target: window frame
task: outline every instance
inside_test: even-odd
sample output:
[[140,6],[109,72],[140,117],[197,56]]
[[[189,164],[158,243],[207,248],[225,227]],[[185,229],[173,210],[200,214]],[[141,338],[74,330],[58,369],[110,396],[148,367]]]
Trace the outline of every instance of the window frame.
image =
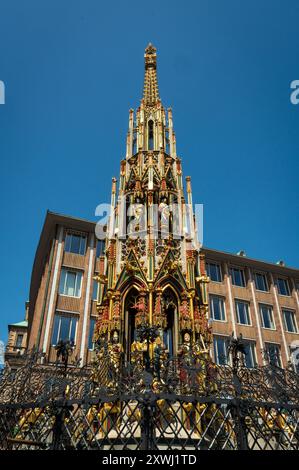
[[[105,256],[105,244],[106,246],[105,240],[97,239],[96,246],[96,259],[97,259],[101,257]],[[98,254],[98,246],[100,246],[101,245],[103,247],[100,254]]]
[[[246,288],[247,282],[246,283],[245,269],[241,267],[235,266],[230,266],[229,269],[229,273],[231,278],[231,282],[234,287],[237,287]],[[239,285],[234,283],[235,277],[233,274],[234,269],[235,270],[237,270],[241,272],[242,274],[241,278],[242,276],[243,285]]]
[[[228,354],[228,344],[227,344],[229,337],[225,335],[218,334],[214,334],[216,335],[213,335],[213,348],[214,360],[217,365],[224,366],[230,365],[230,358]],[[217,340],[218,339],[222,339],[224,343],[225,355],[225,360],[226,360],[225,364],[218,362],[219,355],[218,352],[218,347],[217,345],[217,350],[216,352],[215,344],[215,340]]]
[[[16,336],[16,338],[14,347],[18,349],[22,348],[22,346],[24,338],[24,333],[17,333]],[[18,338],[21,337],[21,343],[22,344],[18,345]]]
[[[296,317],[296,311],[293,309],[285,307],[283,307],[281,308],[283,320],[286,333],[287,332],[293,334],[298,334],[298,329]],[[287,329],[287,324],[285,318],[285,312],[287,312],[291,313],[294,327],[294,331],[291,331]]]
[[[206,264],[206,268],[208,277],[210,278],[211,282],[222,283],[223,281],[223,277],[222,272],[221,263],[216,262],[212,261],[207,261]],[[210,269],[208,268],[210,265],[214,265],[217,266],[220,280],[216,280],[212,279],[211,275],[210,274]]]
[[244,365],[245,363],[246,368],[252,369],[256,367],[257,367],[258,363],[257,361],[256,346],[256,341],[251,339],[248,339],[244,338],[244,339],[247,344],[252,346],[254,348],[250,348],[252,353],[253,366],[252,367],[248,367],[246,363],[246,359],[247,355],[245,353],[244,361]]
[[[282,277],[277,277],[276,280],[276,286],[278,295],[286,297],[290,297],[291,296],[291,292],[288,278]],[[279,285],[279,281],[284,281],[286,288],[287,294],[283,294],[280,292]]]
[[[220,295],[210,293],[209,296],[210,317],[211,319],[216,322],[221,322],[226,323],[227,321],[226,311],[225,304],[225,297],[224,297]],[[222,301],[223,311],[222,311],[224,319],[217,319],[212,316],[212,311],[214,315],[214,307],[211,300],[216,298]],[[212,307],[213,305],[213,309]]]
[[[93,347],[91,349],[89,346],[91,331],[91,323],[94,322],[94,325],[93,330],[96,324],[97,318],[94,316],[90,316],[89,328],[88,341],[88,351],[94,351],[94,347],[95,343],[93,341],[92,344]],[[92,336],[91,339],[92,341]],[[92,335],[93,337],[93,334]]]
[[[259,271],[255,271],[254,273],[255,289],[260,292],[269,292],[269,286],[268,279],[266,273]],[[265,290],[261,289],[260,290],[257,286],[256,275],[263,276],[265,283]]]
[[[76,346],[78,328],[79,320],[79,314],[74,312],[70,312],[61,310],[56,310],[54,315],[52,328],[51,343],[51,347],[55,347],[60,340],[60,339],[57,340],[58,337],[59,339],[61,328],[61,319],[64,318],[68,318],[72,321],[75,321],[74,343]],[[60,317],[59,320],[59,326],[57,332],[56,343],[53,342],[53,338],[55,325],[55,321],[56,317]],[[69,337],[71,332],[72,324],[70,324],[69,331]],[[68,339],[71,340],[71,338]]]
[[[244,326],[252,326],[251,316],[250,309],[250,302],[246,300],[240,299],[235,299],[235,312],[236,316],[237,324]],[[237,304],[240,303],[242,303],[247,306],[247,313],[249,322],[247,323],[241,323],[240,320],[239,313],[237,308]]]
[[[58,290],[58,294],[62,296],[76,298],[81,298],[82,292],[82,284],[84,272],[80,270],[76,270],[76,269],[63,266],[62,265],[60,272],[60,276]],[[76,274],[76,278],[75,282],[74,291],[76,291],[77,285],[78,274],[80,274],[80,282],[79,295],[71,295],[64,293],[60,292],[61,285],[61,281],[62,273],[64,272],[68,273],[69,272],[74,273]],[[63,291],[65,292],[67,277],[65,274],[64,287]]]
[[[278,343],[273,342],[269,341],[265,341],[264,344],[264,350],[267,354],[268,355],[267,346],[270,345],[277,347],[278,351],[279,364],[278,367],[282,368],[282,362],[281,349],[281,345]],[[270,358],[270,356],[269,355],[268,358],[269,360]],[[270,360],[269,361],[269,362],[271,365]]]
[[[100,287],[100,283],[97,281],[93,279],[92,297],[92,301],[95,302],[98,300],[98,296]],[[95,285],[97,285],[97,294],[95,299],[94,296]],[[95,273],[95,276],[99,274]]]
[[[84,256],[86,255],[86,251],[87,245],[88,234],[78,233],[72,232],[74,231],[69,231],[67,230],[65,235],[64,246],[64,252],[69,253],[71,253],[77,255]],[[80,237],[79,250],[79,252],[78,253],[74,251],[68,250],[66,248],[67,241],[67,237],[71,237],[70,243],[69,244],[71,248],[72,242],[72,237]],[[82,241],[84,238],[84,242],[83,253],[81,251]]]
[[[262,328],[273,331],[276,330],[276,325],[274,315],[273,306],[268,304],[263,303],[259,303],[259,310],[262,326]],[[264,318],[261,311],[261,307],[267,307],[270,309],[271,315],[272,320],[273,328],[269,328],[265,326],[264,325]]]

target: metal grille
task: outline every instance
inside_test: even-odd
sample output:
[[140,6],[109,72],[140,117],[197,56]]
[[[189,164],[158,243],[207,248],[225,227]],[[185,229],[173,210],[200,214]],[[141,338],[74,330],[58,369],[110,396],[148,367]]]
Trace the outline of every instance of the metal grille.
[[23,367],[15,372],[5,369],[0,378],[0,449],[96,449],[107,450],[140,449],[181,450],[208,449],[299,450],[299,377],[292,370],[284,370],[272,365],[247,370],[241,363],[234,361],[232,366],[217,366],[208,358],[182,360],[182,358],[171,358],[159,369],[155,363],[149,363],[146,371],[139,366],[125,363],[118,369],[110,367],[109,356],[103,357],[102,365],[99,369],[85,368],[79,369],[76,365],[50,364],[41,363],[43,358],[37,354],[30,354],[26,359]]

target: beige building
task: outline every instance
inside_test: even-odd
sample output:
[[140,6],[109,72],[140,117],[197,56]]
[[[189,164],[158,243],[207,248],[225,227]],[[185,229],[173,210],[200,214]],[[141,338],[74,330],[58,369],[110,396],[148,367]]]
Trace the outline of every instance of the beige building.
[[[92,335],[97,316],[96,304],[98,284],[92,277],[104,271],[104,242],[96,239],[94,222],[48,212],[44,224],[35,257],[31,279],[29,301],[26,305],[26,316],[24,321],[9,326],[9,337],[6,353],[6,360],[16,367],[20,362],[25,347],[31,349],[35,347],[44,352],[52,363],[55,359],[55,346],[59,339],[70,339],[75,341],[75,355],[81,359],[81,366],[89,362],[93,348]],[[236,337],[241,333],[248,342],[247,366],[252,367],[255,363],[263,364],[266,352],[274,353],[275,361],[284,368],[290,361],[295,363],[296,349],[299,345],[298,315],[299,309],[299,270],[287,267],[281,262],[273,264],[248,258],[245,253],[231,254],[209,249],[203,248],[206,260],[206,270],[210,280],[208,287],[210,320],[213,332],[213,344],[212,353],[216,362],[224,362],[227,351],[227,339],[233,332]]]
[[296,360],[296,350],[299,344],[298,316],[299,306],[299,270],[287,267],[281,262],[273,264],[248,258],[243,251],[235,255],[208,249],[204,249],[206,257],[206,269],[211,281],[208,285],[210,313],[212,322],[215,360],[219,362],[217,355],[218,349],[222,350],[226,348],[224,340],[232,333],[236,336],[242,335],[248,342],[248,353],[245,360],[250,367],[255,363],[262,365],[266,358],[273,358],[281,367],[286,367],[290,360],[295,366]]
[[23,354],[27,351],[28,322],[28,318],[29,302],[25,302],[25,317],[22,321],[12,324],[8,324],[8,331],[9,335],[5,353],[5,360],[10,363],[14,364],[16,366],[21,366],[23,359]]

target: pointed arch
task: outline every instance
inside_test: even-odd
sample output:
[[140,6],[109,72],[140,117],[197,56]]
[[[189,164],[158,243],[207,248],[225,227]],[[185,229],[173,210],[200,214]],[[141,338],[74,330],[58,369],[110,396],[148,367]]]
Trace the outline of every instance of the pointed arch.
[[167,282],[162,289],[162,303],[163,313],[165,317],[166,322],[165,327],[163,330],[163,342],[165,346],[168,351],[170,356],[176,355],[178,349],[179,327],[179,315],[180,299],[178,293],[172,284]]
[[121,283],[117,288],[122,294],[122,298],[124,298],[127,294],[130,289],[134,287],[139,290],[143,289],[147,289],[147,285],[146,284],[141,278],[134,275],[130,276]]
[[136,313],[137,313],[133,306],[137,301],[140,291],[142,288],[140,284],[135,282],[130,282],[130,284],[124,292],[122,296],[122,309],[121,322],[122,326],[121,331],[121,337],[120,339],[122,344],[128,361],[130,361],[131,349],[131,345],[136,339],[136,327],[135,323]]
[[[170,289],[171,289],[176,297],[178,304],[180,303],[180,299],[179,294],[177,290],[174,286],[173,283],[165,281],[167,282],[162,286],[161,285],[162,292],[163,294],[165,290],[169,288]],[[169,280],[170,282],[170,279]]]
[[167,274],[162,277],[158,279],[158,281],[155,286],[155,288],[159,287],[163,290],[169,285],[174,291],[177,296],[179,301],[180,301],[180,295],[183,291],[184,289],[183,287],[178,281],[175,277],[169,274]]

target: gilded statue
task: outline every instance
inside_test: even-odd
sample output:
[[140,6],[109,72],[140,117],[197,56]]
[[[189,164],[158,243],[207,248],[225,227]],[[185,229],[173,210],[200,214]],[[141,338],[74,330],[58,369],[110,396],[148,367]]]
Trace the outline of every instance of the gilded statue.
[[112,338],[112,342],[108,345],[108,352],[111,364],[115,372],[118,373],[120,372],[120,369],[123,352],[123,348],[120,342],[119,341],[119,335],[117,331],[114,331]]

